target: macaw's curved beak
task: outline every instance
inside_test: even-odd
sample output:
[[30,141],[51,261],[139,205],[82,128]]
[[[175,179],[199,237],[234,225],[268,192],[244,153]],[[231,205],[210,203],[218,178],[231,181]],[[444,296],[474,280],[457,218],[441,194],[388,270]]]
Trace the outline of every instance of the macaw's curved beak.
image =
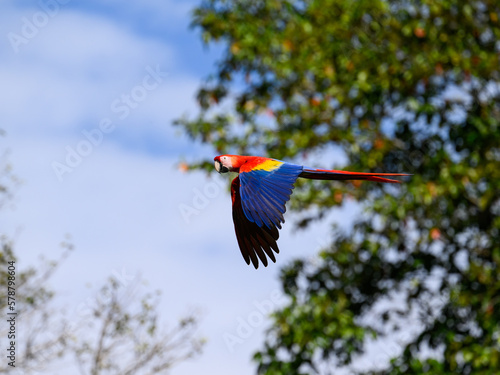
[[228,168],[222,165],[222,163],[217,158],[213,160],[215,161],[214,162],[215,168],[218,173],[225,173],[229,172]]

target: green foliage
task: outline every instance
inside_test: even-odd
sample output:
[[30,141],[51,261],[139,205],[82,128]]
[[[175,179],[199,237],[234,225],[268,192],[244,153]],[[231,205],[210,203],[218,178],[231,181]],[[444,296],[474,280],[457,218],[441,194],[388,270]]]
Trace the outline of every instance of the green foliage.
[[[205,0],[194,12],[193,25],[201,30],[205,43],[221,42],[227,48],[214,76],[199,90],[200,115],[176,121],[193,139],[212,144],[218,151],[245,154],[263,154],[281,159],[314,156],[332,147],[342,150],[347,158],[346,170],[408,172],[415,176],[396,188],[373,183],[357,185],[301,182],[292,197],[292,209],[301,211],[315,206],[318,217],[344,202],[345,197],[354,197],[367,208],[350,233],[335,232],[333,244],[322,252],[318,263],[299,261],[283,269],[281,279],[290,304],[276,312],[263,349],[255,355],[261,373],[280,374],[322,372],[322,366],[351,366],[355,357],[363,352],[370,338],[393,334],[408,326],[418,330],[384,369],[351,370],[358,373],[419,374],[497,374],[500,367],[500,167],[500,3],[495,0],[472,1],[454,0],[359,1]],[[308,164],[335,167],[334,161],[308,160]],[[382,306],[389,298],[396,300],[398,308]],[[431,358],[421,356],[427,347],[433,349]],[[378,324],[368,323],[367,317],[376,318]]]

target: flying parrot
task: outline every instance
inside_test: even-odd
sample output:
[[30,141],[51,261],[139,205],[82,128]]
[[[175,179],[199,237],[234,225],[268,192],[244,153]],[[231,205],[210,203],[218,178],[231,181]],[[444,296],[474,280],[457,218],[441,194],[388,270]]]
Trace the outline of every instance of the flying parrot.
[[290,198],[294,184],[298,177],[319,180],[364,180],[388,183],[400,183],[400,181],[386,178],[386,176],[408,176],[408,174],[384,173],[363,173],[334,170],[326,170],[309,168],[265,157],[230,155],[221,155],[214,158],[215,170],[220,173],[235,172],[240,173],[232,182],[231,186],[232,208],[232,215],[238,244],[241,252],[247,264],[251,261],[256,270],[259,265],[259,259],[266,268],[268,264],[266,254],[273,262],[277,262],[273,252],[279,253],[277,242],[279,235],[278,228],[281,229],[281,224],[285,222],[283,215],[286,210],[285,204]]

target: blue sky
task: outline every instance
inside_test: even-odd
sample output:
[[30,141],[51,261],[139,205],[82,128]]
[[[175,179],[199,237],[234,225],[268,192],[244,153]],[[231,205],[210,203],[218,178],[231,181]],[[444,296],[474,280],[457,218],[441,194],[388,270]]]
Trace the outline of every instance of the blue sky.
[[[221,46],[208,49],[202,44],[199,33],[189,29],[191,8],[198,2],[153,0],[133,1],[60,1],[56,7],[41,6],[55,3],[48,0],[39,2],[11,0],[0,2],[0,116],[6,135],[0,138],[0,150],[9,150],[9,160],[22,183],[16,190],[14,200],[0,212],[0,227],[9,237],[14,239],[16,252],[21,255],[20,268],[36,264],[40,255],[53,260],[61,254],[60,242],[69,234],[76,248],[54,277],[52,284],[58,295],[58,300],[70,313],[113,273],[141,274],[153,289],[162,290],[161,316],[166,325],[194,307],[202,312],[200,332],[208,341],[202,356],[175,368],[173,374],[251,374],[256,370],[250,360],[251,354],[262,345],[266,321],[257,323],[252,332],[232,349],[223,341],[226,334],[236,334],[239,323],[260,312],[256,306],[269,300],[276,306],[283,302],[278,280],[279,268],[297,256],[312,256],[328,241],[329,219],[319,223],[311,230],[293,233],[293,215],[289,215],[281,234],[278,264],[256,270],[246,265],[239,252],[233,230],[230,201],[224,178],[200,173],[182,173],[176,165],[183,158],[190,160],[214,156],[214,150],[209,146],[192,143],[171,125],[173,120],[185,114],[193,116],[197,110],[195,99],[196,89],[214,68],[214,64],[222,50]],[[331,221],[341,216],[344,223],[360,211],[348,204],[342,211],[330,216]],[[186,218],[181,211],[186,206],[195,207],[196,214]],[[68,374],[68,369],[51,368],[47,374]],[[27,21],[35,26],[35,30],[25,25]]]

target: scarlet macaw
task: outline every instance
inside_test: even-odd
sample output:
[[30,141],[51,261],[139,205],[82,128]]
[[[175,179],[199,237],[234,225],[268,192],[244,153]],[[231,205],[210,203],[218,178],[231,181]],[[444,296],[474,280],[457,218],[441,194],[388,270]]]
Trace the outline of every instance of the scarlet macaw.
[[218,173],[236,172],[240,174],[232,181],[231,188],[233,221],[239,248],[247,264],[251,262],[257,270],[259,264],[258,258],[266,267],[268,263],[266,255],[274,262],[276,261],[273,251],[280,253],[276,242],[280,236],[277,228],[281,229],[281,223],[285,222],[283,215],[286,210],[285,204],[290,198],[294,184],[298,177],[320,180],[364,180],[388,183],[400,183],[400,181],[383,177],[384,176],[408,176],[408,174],[384,173],[363,173],[334,170],[326,170],[309,168],[265,157],[230,155],[221,155],[214,158],[215,168]]

